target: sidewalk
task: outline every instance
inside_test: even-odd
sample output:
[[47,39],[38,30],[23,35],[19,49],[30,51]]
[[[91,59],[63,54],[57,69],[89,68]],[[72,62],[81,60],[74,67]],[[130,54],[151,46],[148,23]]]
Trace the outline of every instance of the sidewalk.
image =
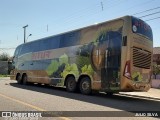
[[0,80],[10,80],[10,77],[0,77]]
[[120,92],[120,94],[126,95],[124,94],[129,95],[138,96],[146,98],[155,98],[160,100],[160,89],[152,88],[147,92]]

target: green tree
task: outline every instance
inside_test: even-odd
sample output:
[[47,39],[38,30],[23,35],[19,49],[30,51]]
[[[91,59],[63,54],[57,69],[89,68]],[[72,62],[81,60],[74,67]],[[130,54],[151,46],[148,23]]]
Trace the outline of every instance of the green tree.
[[8,54],[4,52],[5,53],[1,53],[0,56],[0,61],[8,61],[9,57],[10,58],[9,54]]
[[160,75],[160,65],[154,64],[153,67],[153,73],[155,80],[156,78],[156,77],[159,73]]

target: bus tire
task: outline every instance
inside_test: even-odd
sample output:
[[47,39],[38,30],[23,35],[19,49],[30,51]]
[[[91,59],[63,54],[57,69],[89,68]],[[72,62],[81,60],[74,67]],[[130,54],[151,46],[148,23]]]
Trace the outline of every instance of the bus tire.
[[19,73],[16,78],[18,84],[22,84],[22,82],[21,75]]
[[81,93],[87,95],[91,94],[92,90],[91,92],[91,81],[89,77],[83,77],[80,82],[80,87],[79,85],[80,91]]
[[106,92],[106,96],[113,96],[114,93],[112,92]]
[[71,76],[67,78],[66,81],[66,90],[69,92],[75,92],[76,90],[77,84],[75,78],[72,76]]
[[28,79],[26,74],[24,74],[22,78],[22,83],[23,85],[27,85],[28,81],[27,83],[27,79]]

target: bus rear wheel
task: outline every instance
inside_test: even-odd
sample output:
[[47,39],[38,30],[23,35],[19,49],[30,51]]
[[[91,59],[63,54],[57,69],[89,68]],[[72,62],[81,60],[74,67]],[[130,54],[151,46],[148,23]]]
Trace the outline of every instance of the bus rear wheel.
[[80,92],[83,94],[87,95],[91,94],[91,82],[90,78],[86,77],[83,77],[80,82],[80,86],[79,89],[80,87]]
[[27,85],[28,81],[27,83],[27,79],[28,79],[26,74],[24,74],[22,78],[22,83],[23,85]]
[[71,76],[67,78],[66,81],[66,90],[69,92],[75,92],[76,90],[77,85],[76,81],[74,77]]

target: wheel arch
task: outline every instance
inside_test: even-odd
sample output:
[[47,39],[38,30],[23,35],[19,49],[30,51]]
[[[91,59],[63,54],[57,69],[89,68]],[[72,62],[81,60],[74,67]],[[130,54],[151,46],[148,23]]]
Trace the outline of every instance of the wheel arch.
[[17,73],[16,76],[16,80],[18,80],[18,76],[20,76],[22,80],[22,78],[21,73]]

